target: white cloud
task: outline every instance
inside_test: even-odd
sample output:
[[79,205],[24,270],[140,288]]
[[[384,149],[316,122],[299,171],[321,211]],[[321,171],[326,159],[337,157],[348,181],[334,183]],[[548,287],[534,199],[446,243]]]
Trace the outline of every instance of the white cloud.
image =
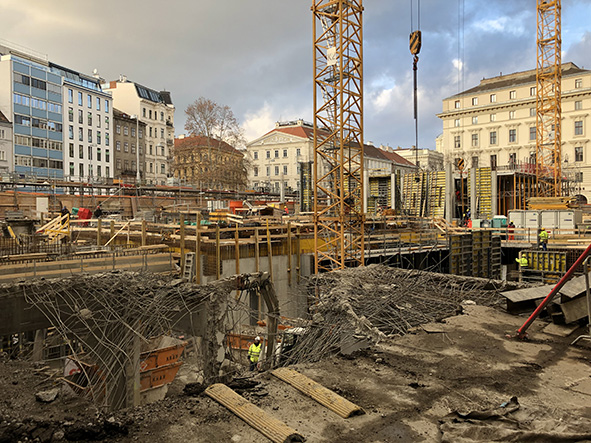
[[265,102],[263,107],[253,112],[247,112],[245,115],[244,122],[242,126],[247,141],[252,141],[268,132],[275,126],[275,122],[278,118],[274,113],[270,104]]

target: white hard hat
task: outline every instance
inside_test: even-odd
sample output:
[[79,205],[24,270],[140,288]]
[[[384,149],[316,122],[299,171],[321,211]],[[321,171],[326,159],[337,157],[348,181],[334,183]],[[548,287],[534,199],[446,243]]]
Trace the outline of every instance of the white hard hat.
[[262,339],[258,336],[256,336],[255,339],[255,341],[259,341]]

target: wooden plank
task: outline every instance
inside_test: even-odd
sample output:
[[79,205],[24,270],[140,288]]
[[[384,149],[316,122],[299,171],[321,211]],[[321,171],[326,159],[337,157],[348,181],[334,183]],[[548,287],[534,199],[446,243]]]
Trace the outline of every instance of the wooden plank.
[[360,407],[342,397],[302,374],[288,368],[279,368],[272,371],[272,375],[289,384],[301,392],[315,400],[319,403],[333,411],[345,419],[355,415],[365,414],[364,410]]
[[300,442],[305,441],[304,437],[288,426],[256,406],[223,384],[214,384],[205,389],[205,394],[224,406],[244,421],[254,429],[260,432],[272,441],[277,443]]

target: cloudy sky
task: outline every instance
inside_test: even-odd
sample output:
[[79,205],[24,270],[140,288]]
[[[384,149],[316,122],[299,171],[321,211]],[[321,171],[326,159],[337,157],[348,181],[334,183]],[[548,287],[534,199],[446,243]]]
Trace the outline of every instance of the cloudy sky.
[[[48,55],[51,61],[90,74],[95,67],[105,79],[114,80],[121,74],[148,87],[170,90],[176,107],[175,125],[177,134],[184,132],[184,109],[200,95],[230,106],[243,126],[248,140],[252,140],[272,129],[275,121],[302,118],[312,122],[312,0],[127,0],[123,1],[57,0],[0,0],[1,17],[0,40],[14,43]],[[469,0],[461,7],[462,0],[421,0],[421,26],[423,42],[419,65],[420,146],[434,148],[435,138],[443,130],[435,114],[441,110],[443,98],[476,85],[484,77],[535,68],[535,0]],[[412,60],[408,48],[408,37],[411,26],[410,0],[364,0],[365,140],[380,144],[407,147],[415,143],[412,107]],[[563,61],[572,61],[582,67],[591,68],[591,0],[564,0],[562,17],[563,35]]]

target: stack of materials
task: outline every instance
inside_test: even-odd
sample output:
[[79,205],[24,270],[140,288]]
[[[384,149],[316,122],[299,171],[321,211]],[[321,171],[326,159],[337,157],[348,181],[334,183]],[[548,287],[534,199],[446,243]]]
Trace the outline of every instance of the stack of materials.
[[532,197],[527,200],[528,210],[556,210],[569,209],[578,207],[576,197],[570,197],[567,196],[563,197]]

